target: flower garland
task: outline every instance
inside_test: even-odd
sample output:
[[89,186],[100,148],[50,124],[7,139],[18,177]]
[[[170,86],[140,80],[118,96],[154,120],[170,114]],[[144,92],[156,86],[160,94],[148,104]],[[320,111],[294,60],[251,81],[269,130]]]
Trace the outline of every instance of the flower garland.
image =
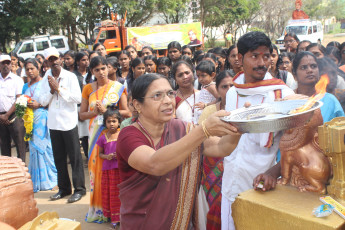
[[31,138],[33,134],[33,126],[34,114],[33,109],[29,108],[27,105],[27,103],[32,101],[32,100],[29,96],[25,95],[21,95],[18,99],[17,97],[15,108],[16,106],[16,110],[15,112],[16,116],[22,118],[24,121],[24,126],[26,130],[26,133],[24,139],[25,141],[29,141]]

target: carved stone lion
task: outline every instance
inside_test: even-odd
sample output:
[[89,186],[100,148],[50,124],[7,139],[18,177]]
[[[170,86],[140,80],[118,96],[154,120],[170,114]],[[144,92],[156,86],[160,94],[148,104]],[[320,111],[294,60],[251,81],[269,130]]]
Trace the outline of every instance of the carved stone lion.
[[283,184],[290,184],[293,186],[297,187],[302,191],[310,191],[323,194],[327,191],[325,185],[331,175],[331,165],[328,159],[318,145],[318,138],[317,127],[323,124],[323,120],[320,109],[313,112],[314,113],[310,121],[306,124],[304,126],[295,128],[285,131],[280,141],[281,161],[281,170],[282,178],[280,182]]

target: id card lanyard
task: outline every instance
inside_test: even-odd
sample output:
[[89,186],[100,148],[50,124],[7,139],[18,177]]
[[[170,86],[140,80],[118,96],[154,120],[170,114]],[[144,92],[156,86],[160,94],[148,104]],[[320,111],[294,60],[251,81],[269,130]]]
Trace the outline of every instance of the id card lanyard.
[[[102,125],[103,123],[103,115],[99,115],[96,117],[98,125]],[[105,94],[107,90],[109,82],[109,79],[105,87],[102,97],[101,101],[103,105],[103,99],[104,101]],[[98,100],[98,89],[96,92],[96,100]]]

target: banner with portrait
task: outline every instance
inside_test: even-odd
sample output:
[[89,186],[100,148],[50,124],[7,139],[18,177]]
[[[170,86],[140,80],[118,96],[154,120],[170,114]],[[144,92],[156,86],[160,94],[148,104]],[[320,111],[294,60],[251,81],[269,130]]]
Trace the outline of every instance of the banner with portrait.
[[132,45],[139,51],[145,46],[150,46],[154,49],[167,49],[168,44],[173,41],[177,41],[182,45],[180,46],[187,45],[196,46],[202,44],[202,28],[200,22],[194,22],[196,23],[174,24],[158,25],[143,27],[131,27],[127,28],[127,41],[128,45]]

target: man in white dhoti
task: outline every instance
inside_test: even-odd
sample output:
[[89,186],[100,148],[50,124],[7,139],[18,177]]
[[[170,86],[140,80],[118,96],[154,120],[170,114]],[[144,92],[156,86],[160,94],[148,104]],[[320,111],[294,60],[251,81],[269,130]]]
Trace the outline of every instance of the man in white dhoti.
[[[283,81],[273,78],[267,70],[271,62],[272,45],[270,40],[263,32],[251,32],[242,36],[239,40],[237,45],[238,49],[238,58],[243,67],[243,72],[239,72],[233,79],[235,85],[227,91],[226,102],[226,110],[231,111],[243,107],[247,101],[252,105],[256,105],[265,102],[267,103],[294,93]],[[260,173],[264,172],[275,164],[281,132],[276,133],[259,133],[243,134],[239,142],[237,147],[230,156],[224,158],[224,171],[222,185],[222,199],[221,210],[222,230],[236,229],[231,215],[231,206],[238,194],[252,188],[253,179]]]

